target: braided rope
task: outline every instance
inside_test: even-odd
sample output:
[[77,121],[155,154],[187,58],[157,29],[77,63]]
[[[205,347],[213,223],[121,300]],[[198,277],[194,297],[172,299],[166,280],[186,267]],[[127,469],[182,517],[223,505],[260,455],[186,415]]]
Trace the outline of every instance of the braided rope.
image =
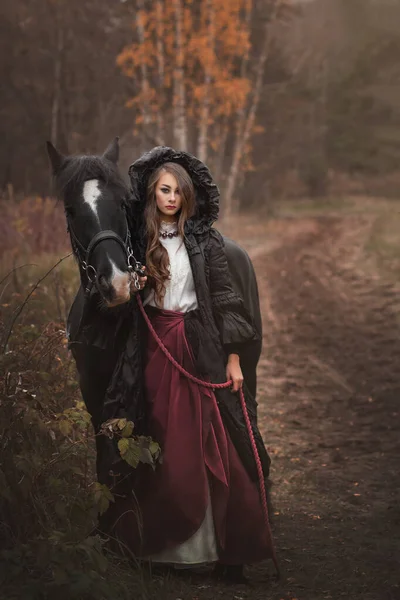
[[[243,391],[241,388],[239,392],[242,410],[256,463],[259,482],[259,488],[264,519],[267,532],[271,542],[272,557],[276,570],[278,579],[280,575],[280,572],[270,526],[267,501],[266,491],[261,461],[258,452],[248,412]],[[219,384],[207,382],[194,376],[183,368],[170,353],[159,337],[152,324],[143,306],[141,298],[139,294],[136,295],[139,308],[150,331],[153,337],[164,354],[174,367],[183,375],[188,379],[197,384],[206,388],[214,389],[225,389],[232,385],[232,380]]]

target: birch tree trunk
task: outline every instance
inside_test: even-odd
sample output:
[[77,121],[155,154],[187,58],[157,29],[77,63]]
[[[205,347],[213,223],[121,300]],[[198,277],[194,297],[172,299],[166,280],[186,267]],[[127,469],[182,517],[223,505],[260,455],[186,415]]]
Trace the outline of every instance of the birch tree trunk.
[[165,131],[164,112],[165,107],[164,105],[165,63],[164,32],[164,5],[163,0],[157,0],[156,9],[156,34],[157,56],[158,80],[159,109],[157,113],[157,133],[156,138],[159,145],[165,145]]
[[50,140],[56,147],[58,140],[58,130],[60,106],[61,94],[61,83],[62,61],[64,46],[64,32],[61,24],[59,21],[57,31],[57,47],[54,68],[54,88],[51,115],[51,125]]
[[221,125],[217,128],[217,133],[219,141],[217,156],[215,163],[215,178],[218,183],[218,185],[222,187],[224,182],[225,177],[224,170],[224,166],[225,150],[228,137],[229,130],[228,117],[223,117]]
[[230,217],[237,209],[237,198],[234,198],[234,191],[237,185],[241,162],[253,128],[256,114],[260,98],[266,61],[269,55],[271,44],[271,23],[274,21],[279,3],[277,3],[273,14],[266,24],[264,42],[257,65],[255,82],[250,106],[246,116],[245,110],[240,111],[239,117],[239,121],[236,133],[236,141],[233,154],[230,171],[229,171],[227,184],[224,201],[225,205],[225,216]]
[[[201,161],[206,162],[208,153],[208,131],[210,111],[210,89],[212,78],[212,64],[207,60],[205,65],[204,86],[204,94],[199,131],[197,155]],[[208,40],[211,56],[214,57],[215,39],[215,18],[213,0],[207,0]]]
[[[148,68],[144,61],[141,61],[140,69],[141,75],[141,80],[140,84],[142,97],[141,108],[144,130],[149,127],[151,120],[151,116],[148,109],[148,105],[146,98],[149,89],[148,72]],[[144,0],[137,0],[136,27],[139,42],[142,46],[145,41],[145,34],[143,22]],[[144,135],[142,138],[142,146],[144,146]]]
[[173,101],[174,107],[174,134],[175,144],[179,150],[187,151],[187,133],[186,110],[185,81],[184,83],[184,60],[183,37],[183,11],[182,0],[173,0],[174,4],[175,20],[175,34],[176,60],[174,72],[174,97]]

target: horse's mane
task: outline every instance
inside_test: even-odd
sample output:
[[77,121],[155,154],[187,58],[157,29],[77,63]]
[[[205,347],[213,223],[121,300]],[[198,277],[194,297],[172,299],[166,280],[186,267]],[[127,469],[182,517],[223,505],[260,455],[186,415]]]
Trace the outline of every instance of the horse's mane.
[[107,186],[114,186],[124,199],[128,193],[128,188],[120,174],[117,167],[110,161],[100,156],[89,155],[78,156],[68,157],[62,167],[59,173],[56,174],[57,187],[60,193],[66,198],[71,195],[74,195],[81,190],[85,182],[91,179],[99,179],[104,182]]

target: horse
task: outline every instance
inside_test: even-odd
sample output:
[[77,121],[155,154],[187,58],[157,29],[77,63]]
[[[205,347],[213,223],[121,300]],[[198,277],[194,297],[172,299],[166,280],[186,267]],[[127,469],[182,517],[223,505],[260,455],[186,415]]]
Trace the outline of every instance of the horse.
[[82,286],[93,283],[106,306],[111,307],[128,301],[130,297],[131,275],[127,261],[127,245],[129,233],[123,213],[123,204],[128,194],[128,190],[116,167],[119,153],[118,143],[116,139],[108,147],[102,156],[62,156],[51,143],[47,143],[48,152],[52,166],[58,193],[62,196],[72,249],[79,266]]
[[[70,341],[69,345],[77,367],[80,388],[85,405],[91,417],[95,432],[99,431],[103,414],[102,403],[118,357],[110,340],[121,334],[115,331],[115,323],[120,310],[129,303],[135,287],[136,272],[142,273],[140,264],[136,262],[132,251],[131,234],[126,211],[130,193],[118,170],[119,146],[117,137],[107,147],[103,155],[64,156],[48,141],[47,148],[58,193],[63,201],[72,250],[77,261],[80,274],[80,287],[73,302],[67,322],[67,336]],[[251,395],[256,396],[256,368],[261,352],[262,337],[261,316],[256,277],[249,255],[235,242],[225,237],[225,249],[234,289],[243,298],[246,309],[253,319],[257,332],[257,339],[242,361],[242,370]],[[88,346],[73,342],[81,326],[89,314],[97,338],[90,341]]]

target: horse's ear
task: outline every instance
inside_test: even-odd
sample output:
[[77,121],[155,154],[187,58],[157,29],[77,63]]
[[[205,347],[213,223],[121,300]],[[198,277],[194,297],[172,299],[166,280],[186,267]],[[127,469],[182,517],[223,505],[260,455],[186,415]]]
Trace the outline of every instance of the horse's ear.
[[119,137],[116,137],[109,145],[103,155],[103,158],[105,158],[109,160],[115,164],[117,164],[119,157]]
[[63,164],[65,160],[65,158],[55,147],[50,141],[47,141],[47,148],[48,156],[49,156],[52,167],[53,173],[55,174],[59,171]]

